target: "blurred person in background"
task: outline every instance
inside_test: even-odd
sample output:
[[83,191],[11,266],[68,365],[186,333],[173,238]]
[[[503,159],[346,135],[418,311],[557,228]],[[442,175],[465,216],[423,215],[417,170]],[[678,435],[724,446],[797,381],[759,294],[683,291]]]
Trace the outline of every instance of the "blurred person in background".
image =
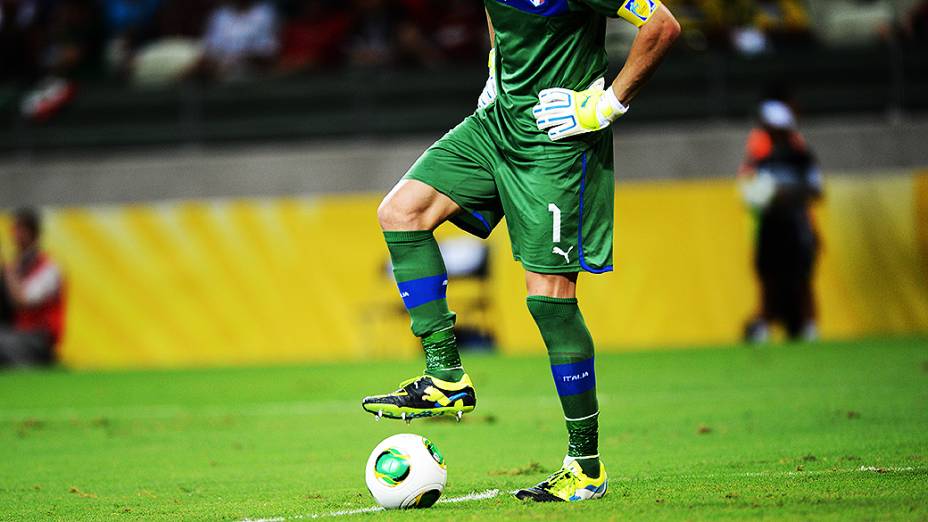
[[809,13],[801,0],[676,0],[668,3],[680,14],[679,19],[683,28],[683,42],[692,50],[701,51],[709,49],[730,49],[745,55],[756,55],[798,45],[805,45],[814,41]]
[[37,52],[37,74],[43,78],[22,100],[21,113],[25,118],[42,121],[51,117],[72,100],[76,92],[76,79],[98,68],[103,34],[98,6],[94,0],[59,0],[48,4],[48,18],[42,29],[38,31]]
[[[203,61],[203,48],[202,39],[207,20],[215,8],[217,2],[213,0],[159,0],[159,7],[149,28],[140,34],[142,45],[125,56],[121,71],[137,84],[149,86],[176,83],[197,73]],[[118,58],[118,54],[110,56]]]
[[157,13],[152,17],[152,21],[145,23],[146,29],[137,33],[138,37],[128,53],[122,56],[121,68],[117,60],[121,57],[118,52],[110,52],[110,59],[115,62],[120,71],[138,85],[163,85],[178,82],[195,75],[199,71],[206,68],[197,69],[203,62],[203,35],[207,20],[217,4],[214,0],[159,0]]
[[344,61],[343,45],[354,22],[350,10],[340,3],[327,2],[323,0],[307,0],[294,4],[281,32],[281,48],[278,67],[282,72],[288,73],[337,66]]
[[911,8],[902,18],[899,22],[897,31],[904,43],[915,45],[923,45],[928,44],[928,0],[923,0]]
[[38,52],[38,41],[48,9],[44,2],[37,0],[0,0],[0,83],[20,83],[34,81],[37,74]]
[[810,16],[804,3],[799,0],[761,0],[756,2],[754,17],[754,24],[761,29],[776,49],[807,45],[814,42],[814,38],[811,28]]
[[404,1],[372,0],[354,0],[352,9],[354,19],[346,49],[346,55],[351,66],[363,68],[378,68],[394,66],[413,65],[433,67],[441,63],[442,57],[440,52],[428,39],[414,21],[413,13],[419,5],[414,2]]
[[466,63],[479,63],[486,55],[487,47],[485,21],[485,15],[479,3],[468,0],[418,0],[418,4],[411,2],[410,16],[418,28],[440,54],[442,61],[458,65]]
[[156,19],[157,29],[157,35],[159,39],[176,37],[180,38],[200,40],[205,32],[207,22],[220,0],[162,0]]
[[676,0],[668,3],[674,10],[675,14],[683,29],[682,40],[686,47],[695,51],[704,51],[710,48],[724,48],[728,42],[728,36],[724,18],[724,10],[714,2],[705,0]]
[[787,102],[775,98],[763,101],[759,108],[760,126],[752,130],[748,138],[746,159],[739,173],[742,195],[756,217],[755,268],[760,285],[761,302],[759,313],[745,328],[745,340],[753,343],[768,341],[770,324],[777,322],[783,324],[790,339],[811,341],[817,339],[816,310],[812,282],[819,241],[810,212],[812,203],[822,197],[822,175],[813,153],[798,130],[794,111]]
[[131,61],[136,51],[148,40],[154,36],[156,28],[156,16],[162,4],[162,0],[103,0],[102,5],[107,37],[106,52],[106,59],[108,66],[118,74],[126,74],[131,65]]
[[267,2],[252,0],[232,0],[215,9],[209,19],[203,41],[203,56],[199,66],[200,72],[209,78],[224,80],[237,80],[249,77],[257,72],[269,70],[275,62],[279,49],[278,18],[277,13],[273,5]]
[[716,5],[714,11],[721,12],[729,31],[731,44],[735,51],[745,55],[755,55],[793,46],[811,43],[814,39],[811,31],[810,18],[806,9],[800,0],[743,0],[727,1],[715,0]]
[[39,214],[35,209],[18,209],[14,214],[13,235],[16,250],[12,261],[4,267],[4,285],[9,296],[13,312],[13,324],[0,326],[0,367],[49,365],[55,362],[56,355],[55,348],[62,335],[64,323],[64,287],[62,273],[56,264],[40,249],[41,221]]
[[830,45],[837,46],[856,46],[877,44],[881,39],[889,38],[895,9],[893,0],[832,0],[828,5],[828,9],[823,12],[820,21],[820,37]]

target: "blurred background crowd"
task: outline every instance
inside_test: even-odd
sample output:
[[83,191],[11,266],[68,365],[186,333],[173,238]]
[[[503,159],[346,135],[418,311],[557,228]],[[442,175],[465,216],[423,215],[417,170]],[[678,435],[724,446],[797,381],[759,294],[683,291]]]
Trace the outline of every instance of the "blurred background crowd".
[[[30,81],[45,75],[122,74],[130,72],[139,53],[171,43],[187,42],[202,52],[203,70],[214,77],[229,78],[256,71],[285,73],[317,68],[389,66],[437,67],[443,64],[478,61],[486,45],[484,20],[480,2],[465,0],[229,0],[3,0],[0,4],[0,31],[3,81]],[[914,45],[928,42],[928,1],[902,8],[889,0],[846,0],[823,2],[814,9],[800,0],[775,0],[771,1],[669,0],[669,4],[685,26],[684,46],[692,50],[729,49],[748,54],[769,51],[782,47],[817,43],[865,43],[878,39],[895,39]]]
[[153,80],[189,77],[211,80],[234,80],[257,74],[290,74],[303,71],[347,67],[437,67],[443,64],[479,62],[486,46],[486,28],[483,10],[479,2],[460,0],[355,0],[346,2],[330,0],[279,0],[275,2],[252,0],[4,0],[0,5],[0,81],[31,83],[50,76],[68,79],[92,77],[130,78],[148,75]]
[[[318,138],[438,132],[469,111],[484,79],[488,42],[482,2],[467,0],[0,0],[0,152],[51,149]],[[774,82],[792,87],[802,112],[899,114],[928,108],[928,0],[666,0],[685,28],[683,35],[626,122],[634,125],[646,113],[648,122],[739,118],[752,115],[764,89]],[[606,28],[614,75],[636,32],[630,25],[614,20]]]
[[[259,75],[284,75],[341,68],[438,68],[482,63],[487,46],[485,22],[481,3],[469,0],[4,0],[0,1],[0,83],[29,89],[22,112],[33,117],[45,118],[75,95],[73,81],[90,78],[124,79],[145,83],[162,83],[185,79],[232,81]],[[888,45],[923,46],[928,42],[928,2],[895,2],[887,0],[833,0],[813,3],[800,0],[668,0],[668,4],[681,20],[685,30],[679,52],[723,51],[749,56],[820,45]],[[619,50],[633,37],[621,23],[610,28],[610,46]]]

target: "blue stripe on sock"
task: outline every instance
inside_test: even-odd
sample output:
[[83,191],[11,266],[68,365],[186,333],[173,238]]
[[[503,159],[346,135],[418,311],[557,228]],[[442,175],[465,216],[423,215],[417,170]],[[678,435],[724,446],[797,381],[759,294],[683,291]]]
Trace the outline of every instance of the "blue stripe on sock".
[[595,388],[594,358],[578,362],[551,366],[552,373],[559,396],[566,396],[580,394],[591,390]]
[[434,301],[446,298],[447,284],[447,274],[441,274],[433,276],[402,282],[398,282],[398,287],[406,308],[409,309]]

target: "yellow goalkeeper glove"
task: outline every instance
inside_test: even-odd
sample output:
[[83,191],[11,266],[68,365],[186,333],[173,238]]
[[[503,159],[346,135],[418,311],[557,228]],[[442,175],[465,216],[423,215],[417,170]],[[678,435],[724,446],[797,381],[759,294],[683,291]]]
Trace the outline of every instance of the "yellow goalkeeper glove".
[[628,108],[617,99],[611,87],[604,89],[605,83],[604,79],[599,79],[584,91],[577,91],[561,88],[551,88],[543,90],[539,93],[539,103],[532,109],[539,130],[546,131],[552,142],[581,134],[598,131],[606,128],[614,121],[627,112]]
[[490,50],[488,62],[488,66],[489,72],[487,81],[478,99],[478,110],[487,106],[495,100],[497,95],[496,77],[495,58],[495,48]]

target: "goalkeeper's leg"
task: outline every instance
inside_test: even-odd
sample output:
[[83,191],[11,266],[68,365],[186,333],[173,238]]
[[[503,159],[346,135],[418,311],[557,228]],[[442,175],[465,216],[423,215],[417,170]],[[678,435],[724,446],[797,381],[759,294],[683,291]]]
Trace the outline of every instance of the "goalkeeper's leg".
[[605,470],[600,461],[598,451],[598,406],[595,387],[595,376],[593,360],[593,342],[579,309],[575,295],[577,274],[539,274],[528,272],[527,277],[528,293],[527,304],[546,345],[556,387],[564,412],[568,434],[568,448],[563,467],[548,478],[535,486],[520,490],[515,494],[520,499],[540,501],[576,501],[603,497],[607,487]]
[[412,332],[421,339],[426,358],[426,367],[424,375],[404,381],[396,392],[364,398],[362,405],[365,410],[376,415],[407,420],[412,418],[448,414],[459,415],[473,410],[475,406],[474,389],[462,366],[453,330],[455,315],[450,311],[446,300],[447,272],[432,230],[461,209],[456,203],[427,184],[414,180],[402,180],[386,197],[378,210],[378,216],[391,257],[395,277],[404,303],[410,315]]

